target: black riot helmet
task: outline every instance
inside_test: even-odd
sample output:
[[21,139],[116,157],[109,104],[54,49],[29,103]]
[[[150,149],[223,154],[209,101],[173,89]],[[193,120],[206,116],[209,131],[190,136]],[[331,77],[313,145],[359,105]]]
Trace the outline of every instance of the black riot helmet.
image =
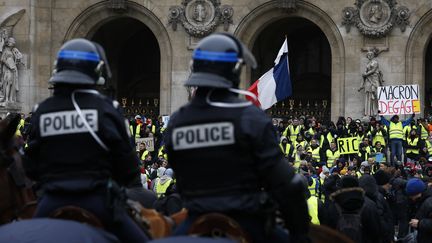
[[254,57],[252,54],[238,39],[231,35],[226,33],[216,33],[205,38],[200,41],[193,53],[192,74],[184,85],[189,86],[223,88],[237,88],[240,81],[239,77],[241,72],[241,68],[245,63],[255,69],[257,65]]
[[103,48],[98,44],[88,40],[79,38],[68,41],[63,45],[58,53],[53,75],[49,81],[53,85],[60,84],[85,85],[105,84],[104,74],[107,78],[111,78],[111,72]]

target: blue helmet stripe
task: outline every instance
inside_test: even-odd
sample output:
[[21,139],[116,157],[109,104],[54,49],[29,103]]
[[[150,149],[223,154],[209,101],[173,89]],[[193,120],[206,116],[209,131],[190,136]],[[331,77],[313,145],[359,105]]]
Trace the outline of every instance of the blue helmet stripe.
[[218,61],[221,62],[237,62],[238,60],[237,53],[231,52],[215,52],[209,51],[195,50],[193,54],[193,59],[196,60]]
[[96,53],[79,51],[69,50],[63,50],[58,53],[58,58],[61,59],[73,59],[87,61],[99,62],[100,60],[100,56]]

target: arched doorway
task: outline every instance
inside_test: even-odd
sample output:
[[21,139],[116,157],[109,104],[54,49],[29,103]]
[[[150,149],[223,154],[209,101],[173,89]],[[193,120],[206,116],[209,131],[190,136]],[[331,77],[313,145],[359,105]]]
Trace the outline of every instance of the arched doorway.
[[[345,50],[343,38],[338,27],[327,13],[312,3],[305,1],[297,1],[297,9],[293,12],[288,12],[280,7],[279,1],[271,1],[264,3],[257,1],[251,4],[250,8],[253,9],[246,17],[242,19],[237,28],[234,34],[247,44],[250,49],[253,49],[256,41],[263,31],[276,22],[281,21],[288,21],[293,18],[300,18],[314,24],[324,35],[330,45],[331,60],[329,64],[331,65],[330,79],[331,81],[330,89],[331,91],[330,98],[327,102],[321,103],[322,107],[325,105],[331,120],[336,120],[338,116],[346,116],[345,79]],[[275,39],[276,53],[280,47],[285,34],[288,33],[282,33],[282,37]],[[253,72],[244,72],[242,76],[242,80],[253,80]],[[275,54],[272,55],[271,62],[275,59]],[[303,107],[308,105],[301,103]],[[299,35],[303,32],[299,30]],[[289,49],[293,52],[293,47]],[[310,103],[309,106],[315,105]]]
[[286,35],[288,41],[290,72],[293,90],[293,95],[285,100],[276,104],[268,112],[274,117],[284,118],[304,116],[314,116],[321,120],[330,120],[331,88],[331,49],[328,41],[325,35],[317,25],[310,21],[304,18],[294,17],[288,17],[276,21],[269,25],[261,31],[256,39],[252,50],[259,64],[258,68],[252,71],[251,76],[252,80],[256,80],[274,65],[274,60]]
[[[97,41],[97,38],[106,38],[105,36],[97,37],[96,32],[99,32],[106,24],[113,23],[113,25],[120,25],[124,28],[120,30],[126,37],[132,28],[147,28],[153,35],[151,41],[156,40],[159,52],[159,59],[150,59],[148,55],[140,56],[134,56],[140,60],[135,63],[137,64],[148,61],[153,65],[159,65],[159,98],[158,105],[160,114],[170,114],[173,108],[172,99],[173,78],[172,65],[172,51],[171,41],[164,23],[169,22],[165,13],[149,1],[144,5],[130,1],[126,1],[127,11],[119,15],[117,12],[110,9],[111,1],[101,1],[92,5],[79,14],[70,25],[65,35],[63,42],[75,38],[83,38],[92,39]],[[131,42],[124,44],[132,49],[132,55],[141,48],[142,44],[149,41],[138,43],[138,49],[134,49]],[[134,107],[127,109],[132,113],[136,113],[140,110],[135,106],[139,106],[139,99],[134,101]],[[125,46],[115,45],[113,50],[124,48],[127,49]],[[155,100],[148,100],[150,106],[155,106]],[[127,25],[123,21],[130,21],[134,26]],[[113,94],[118,97],[120,103],[122,103],[121,96]],[[132,100],[127,100],[127,106],[130,106]],[[109,31],[105,30],[108,36],[112,31],[110,28]],[[142,104],[147,105],[147,100],[142,100]],[[116,93],[116,91],[112,89],[106,92]],[[152,89],[150,93],[154,93],[156,89]],[[113,87],[114,89],[114,82],[112,82]],[[157,35],[157,39],[153,38]]]
[[424,117],[432,115],[432,86],[431,82],[432,78],[432,41],[431,43],[432,35],[432,10],[430,10],[424,14],[414,26],[407,43],[406,52],[405,79],[405,84],[419,84],[422,112],[419,117]]
[[430,40],[426,50],[425,65],[425,96],[424,103],[425,105],[423,111],[424,109],[424,116],[431,116],[432,114],[432,43]]
[[106,51],[108,60],[109,60],[113,74],[113,78],[106,86],[103,92],[124,103],[125,107],[125,113],[129,116],[140,114],[155,118],[159,113],[160,87],[160,49],[156,37],[146,25],[136,19],[128,17],[124,17],[111,20],[105,23],[96,30],[90,39],[102,45]]

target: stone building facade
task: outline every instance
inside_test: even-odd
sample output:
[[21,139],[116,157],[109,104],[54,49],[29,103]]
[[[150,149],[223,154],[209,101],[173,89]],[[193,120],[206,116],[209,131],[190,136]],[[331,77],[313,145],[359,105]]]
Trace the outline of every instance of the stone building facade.
[[87,38],[101,43],[107,50],[108,58],[113,70],[114,77],[101,91],[117,99],[126,108],[128,113],[170,114],[187,101],[189,91],[182,86],[189,73],[190,59],[194,46],[204,36],[212,32],[225,31],[232,33],[242,40],[254,53],[259,63],[258,70],[245,69],[242,74],[241,88],[246,88],[270,67],[286,35],[289,44],[291,73],[293,81],[293,97],[277,105],[270,112],[277,117],[311,114],[335,119],[339,116],[363,117],[364,93],[358,92],[368,60],[365,53],[374,50],[385,85],[402,84],[418,84],[420,88],[422,115],[429,115],[432,98],[432,48],[430,41],[432,34],[432,1],[426,0],[216,0],[0,0],[0,30],[7,29],[8,34],[16,40],[15,48],[23,55],[16,61],[18,74],[18,88],[16,101],[0,103],[0,113],[11,111],[29,112],[35,104],[51,95],[48,83],[59,47],[66,41],[78,37]]

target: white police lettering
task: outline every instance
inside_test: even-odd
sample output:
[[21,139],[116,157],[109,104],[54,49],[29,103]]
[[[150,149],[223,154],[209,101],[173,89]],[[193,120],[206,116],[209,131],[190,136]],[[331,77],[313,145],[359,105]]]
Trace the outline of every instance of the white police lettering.
[[[40,118],[39,125],[41,137],[69,134],[82,133],[89,132],[86,127],[82,120],[76,111],[63,111],[57,112],[43,114]],[[94,109],[89,109],[87,110],[81,110],[86,120],[93,131],[98,132],[98,111]]]
[[190,126],[175,128],[172,135],[173,146],[173,150],[182,150],[209,147],[228,145],[235,143],[234,132],[234,125],[229,122],[222,122],[218,123],[212,123]]

